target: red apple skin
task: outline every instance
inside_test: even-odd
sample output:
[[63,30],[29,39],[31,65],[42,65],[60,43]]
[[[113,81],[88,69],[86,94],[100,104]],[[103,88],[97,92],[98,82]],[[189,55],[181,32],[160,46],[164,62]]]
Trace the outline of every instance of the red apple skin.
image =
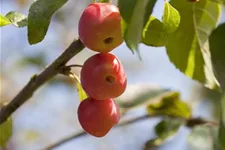
[[88,6],[83,12],[80,18],[78,26],[78,31],[79,37],[83,44],[88,48],[94,51],[101,52],[103,52],[101,53],[113,51],[112,50],[122,44],[123,40],[121,26],[121,18],[120,13],[118,7],[112,4],[108,3],[93,3]]
[[119,96],[124,93],[125,90],[127,85],[127,78],[125,72],[121,63],[118,58],[114,55],[109,53],[99,53],[92,56],[85,61],[81,70],[81,84],[85,92],[91,97],[98,100],[102,100],[111,98],[115,98]]
[[120,116],[120,112],[119,107],[113,99],[109,99],[100,101],[89,97],[81,102],[78,108],[78,119],[83,129],[88,133],[93,136],[98,137],[102,137],[106,135],[114,125],[115,125],[119,122]]

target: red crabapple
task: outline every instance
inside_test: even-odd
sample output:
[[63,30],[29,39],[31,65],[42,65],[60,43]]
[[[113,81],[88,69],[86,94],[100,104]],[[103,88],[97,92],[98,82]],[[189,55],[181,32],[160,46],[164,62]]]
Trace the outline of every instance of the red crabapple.
[[127,80],[125,72],[121,63],[118,58],[114,55],[109,53],[99,53],[87,59],[83,65],[81,72],[81,84],[85,92],[91,97],[98,100],[102,100],[111,98],[115,98],[121,95],[125,91],[127,83]]
[[94,51],[101,52],[108,52],[119,46],[123,41],[121,26],[121,18],[119,10],[115,5],[108,3],[93,3],[88,6],[83,12],[80,18],[78,27],[78,31],[80,39],[85,46]]
[[83,129],[88,133],[96,137],[102,137],[106,135],[114,125],[115,125],[119,122],[120,116],[120,111],[118,106],[114,100],[113,99],[109,99],[100,101],[89,97],[81,102],[78,108],[78,119]]

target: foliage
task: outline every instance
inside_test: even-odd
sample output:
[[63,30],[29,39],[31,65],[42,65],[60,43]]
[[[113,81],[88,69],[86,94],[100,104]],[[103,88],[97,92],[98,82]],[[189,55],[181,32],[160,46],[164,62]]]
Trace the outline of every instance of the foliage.
[[99,2],[106,3],[110,2],[110,0],[99,0]]
[[175,92],[170,92],[170,93],[164,96],[154,103],[149,104],[147,107],[148,114],[151,116],[168,116],[172,117],[183,118],[187,119],[191,117],[191,109],[187,103],[180,100],[180,97],[179,93]]
[[41,42],[44,38],[48,29],[51,19],[52,15],[61,7],[68,1],[66,0],[36,0],[31,6],[29,10],[28,21],[28,40],[30,44],[35,44]]
[[225,47],[225,23],[224,23],[220,25],[212,32],[212,34],[210,36],[209,41],[211,56],[212,61],[214,69],[215,75],[216,76],[219,83],[222,91],[225,91],[225,58],[225,51],[221,49]]
[[164,20],[161,22],[156,18],[152,16],[150,16],[148,21],[145,26],[142,33],[142,43],[143,43],[149,46],[156,46],[156,47],[160,46],[164,46],[166,45],[168,41],[169,35],[170,34],[177,30],[178,26],[179,28],[180,21],[180,17],[179,12],[175,9],[166,1],[165,0],[164,8],[164,12],[162,20]]
[[18,12],[12,11],[8,13],[7,13],[5,17],[0,14],[0,26],[3,26],[11,24],[17,27],[23,27],[27,26],[27,17],[23,14],[22,14]]
[[[142,43],[148,46],[155,46],[153,47],[165,46],[169,59],[182,73],[212,89],[220,88],[220,91],[225,92],[225,23],[218,25],[219,18],[221,14],[221,6],[225,4],[223,0],[201,0],[198,2],[192,2],[185,0],[173,0],[164,2],[164,12],[161,20],[153,16],[152,13],[157,0],[118,0],[118,6],[120,10],[122,18],[121,25],[122,27],[124,40],[127,46],[132,52],[137,51],[140,57],[138,46]],[[147,142],[146,148],[158,146],[162,144],[169,138],[174,136],[184,122],[192,117],[192,112],[191,108],[186,102],[182,101],[178,92],[172,92],[166,89],[161,89],[157,91],[147,91],[137,94],[137,97],[133,98],[131,102],[125,102],[118,100],[121,108],[128,109],[145,104],[149,116],[156,116],[171,117],[161,121],[155,128],[157,137]],[[28,17],[18,12],[12,11],[8,13],[4,16],[0,14],[0,27],[8,25],[13,25],[17,27],[23,27],[27,26],[28,34],[28,40],[31,45],[36,44],[42,41],[46,35],[53,15],[57,11],[68,1],[66,0],[36,0],[30,7]],[[221,116],[218,128],[206,126],[195,126],[188,138],[189,143],[192,145],[192,149],[212,149],[216,147],[225,149],[224,141],[225,137],[225,97],[221,101]],[[4,132],[0,137],[0,145],[4,147],[12,134],[12,119],[10,118],[0,126],[1,133]],[[79,98],[81,101],[87,97],[81,86],[78,77],[76,84],[78,92]],[[38,61],[34,58],[24,59],[24,62],[32,63],[38,65],[43,66],[42,61]],[[109,0],[101,0],[98,2],[109,2]],[[156,98],[154,102],[151,98]]]
[[12,118],[11,117],[7,119],[7,121],[0,125],[0,146],[5,147],[12,134],[12,130],[13,126]]
[[4,26],[12,23],[5,17],[0,14],[0,20],[1,18],[0,22],[0,26]]
[[81,82],[76,82],[77,90],[80,101],[81,101],[87,98],[87,95],[83,89],[80,83]]
[[210,88],[215,88],[217,82],[216,81],[212,69],[209,51],[208,42],[208,37],[211,32],[215,27],[218,21],[220,14],[220,5],[206,0],[202,0],[197,3],[193,3],[177,0],[171,0],[170,2],[172,6],[178,10],[181,16],[181,20],[179,28],[169,37],[168,44],[166,45],[167,53],[169,57],[171,62],[181,71],[193,79],[197,80],[205,85]]
[[166,118],[167,119],[163,120],[156,125],[155,128],[155,132],[157,136],[155,139],[152,139],[147,142],[145,146],[145,150],[148,150],[152,148],[157,147],[163,144],[164,144],[164,142],[170,138],[171,138],[176,135],[176,134],[178,131],[180,127],[183,123],[181,120],[176,119]]
[[[141,41],[142,33],[142,31],[147,20],[151,14],[153,10],[153,8],[156,2],[156,0],[146,0],[142,1],[130,0],[119,0],[118,2],[118,6],[120,10],[122,18],[122,26],[124,39],[127,45],[132,51],[137,50],[138,52],[138,45]],[[129,7],[126,6],[130,5],[129,6]]]

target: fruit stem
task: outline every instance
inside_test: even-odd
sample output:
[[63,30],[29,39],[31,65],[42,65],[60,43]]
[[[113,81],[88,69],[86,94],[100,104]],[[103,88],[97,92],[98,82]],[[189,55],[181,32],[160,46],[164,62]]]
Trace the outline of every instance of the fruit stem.
[[81,67],[82,69],[83,65],[75,64],[71,64],[73,65],[64,66],[69,68],[74,67]]

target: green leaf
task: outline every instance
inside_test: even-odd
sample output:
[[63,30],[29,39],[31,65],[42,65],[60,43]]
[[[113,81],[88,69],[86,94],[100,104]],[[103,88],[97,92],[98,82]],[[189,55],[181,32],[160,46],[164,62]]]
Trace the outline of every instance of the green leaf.
[[225,139],[225,92],[221,100],[221,116],[219,130],[218,138],[220,146],[224,149],[222,150],[225,150],[225,141],[224,143]]
[[30,44],[35,44],[41,42],[44,38],[48,29],[51,19],[52,15],[69,0],[36,0],[31,6],[29,10],[28,21],[28,40]]
[[153,46],[157,47],[164,46],[167,44],[168,40],[168,34],[165,30],[163,23],[161,22],[156,18],[152,16],[151,15],[143,30],[142,37],[142,43],[143,43],[149,46]]
[[151,85],[145,84],[133,84],[135,85],[131,85],[127,86],[126,90],[123,95],[116,99],[117,102],[120,107],[120,108],[129,109],[134,108],[145,105],[149,103],[151,103],[151,101],[158,97],[160,97],[168,93],[169,91],[169,89],[165,89],[149,84]]
[[143,43],[149,46],[156,46],[154,47],[164,46],[167,44],[168,40],[168,36],[169,34],[174,32],[178,27],[180,22],[180,16],[178,11],[174,8],[167,2],[165,2],[164,9],[163,22],[159,21],[159,20],[152,16],[150,16],[148,21],[145,26],[143,30],[142,37],[142,43]]
[[144,26],[147,21],[153,10],[153,8],[156,2],[156,0],[146,0],[142,1],[130,0],[119,0],[118,3],[118,7],[119,7],[122,18],[122,22],[123,36],[126,43],[130,50],[133,52],[136,50],[139,54],[138,49],[138,45],[141,41],[142,35],[142,31],[144,27]]
[[171,0],[170,3],[175,9],[179,11],[181,17],[181,21],[179,26],[177,30],[169,36],[168,44],[166,46],[167,53],[169,57],[171,62],[181,71],[191,78],[204,83],[207,87],[211,88],[215,88],[217,85],[217,83],[213,73],[211,64],[210,60],[209,47],[207,47],[208,43],[208,39],[209,34],[215,27],[218,21],[220,13],[220,5],[207,0],[202,0],[196,3],[191,3],[187,1]]
[[164,96],[155,102],[148,105],[147,108],[148,114],[151,116],[167,116],[174,117],[183,118],[187,119],[191,117],[191,109],[188,104],[180,99],[180,97],[179,93],[175,92],[170,92],[170,93]]
[[164,27],[165,31],[168,33],[172,33],[177,30],[178,26],[179,28],[180,20],[180,15],[178,11],[174,8],[166,1],[164,7],[164,14],[162,20]]
[[27,26],[27,17],[23,14],[18,12],[12,11],[6,14],[6,18],[14,25],[18,27],[23,27]]
[[225,6],[225,0],[209,0],[215,3],[222,4]]
[[225,23],[223,23],[214,30],[210,36],[209,41],[211,56],[212,61],[214,69],[215,75],[219,83],[222,90],[223,91],[225,91],[225,49],[224,51],[225,45]]
[[12,118],[8,118],[4,123],[0,125],[0,146],[5,147],[12,134],[12,130],[13,126]]
[[1,14],[0,15],[0,27],[5,26],[11,24],[11,22],[5,17]]
[[99,2],[104,3],[110,3],[112,1],[110,0],[99,0]]
[[168,140],[174,137],[178,131],[180,127],[184,122],[178,119],[177,119],[168,118],[158,123],[155,127],[155,132],[157,136],[157,137],[153,139],[148,141],[145,146],[145,150],[149,150],[151,148],[157,147],[163,144]]

